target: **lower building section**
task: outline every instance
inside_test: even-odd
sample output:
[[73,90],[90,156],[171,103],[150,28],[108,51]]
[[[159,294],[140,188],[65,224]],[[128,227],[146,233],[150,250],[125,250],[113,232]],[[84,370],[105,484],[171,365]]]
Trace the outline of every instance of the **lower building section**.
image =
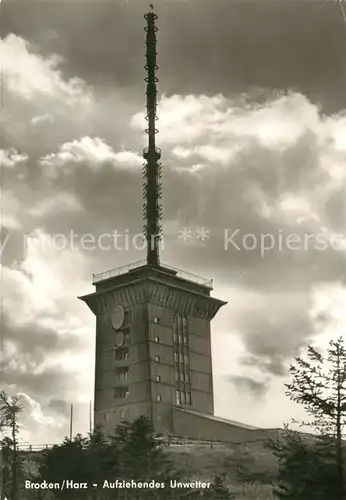
[[109,408],[106,410],[95,411],[95,425],[100,425],[108,432],[112,433],[120,423],[124,421],[133,422],[141,416],[145,417],[152,422],[153,428],[155,433],[166,437],[170,436],[193,440],[232,443],[240,443],[265,440],[270,437],[274,439],[279,431],[278,429],[261,429],[237,422],[177,406],[172,408],[172,406],[161,402],[155,403],[143,403],[129,404],[123,407]]
[[211,441],[216,441],[230,443],[237,443],[254,441],[258,441],[273,437],[277,434],[277,429],[262,429],[250,426],[211,415],[183,409],[178,407],[173,410],[173,434],[178,437],[186,438],[194,440]]
[[143,416],[150,420],[152,419],[152,411],[151,404],[147,402],[141,402],[143,403],[126,404],[128,405],[111,407],[104,409],[94,411],[94,422],[95,426],[102,426],[106,432],[113,432],[120,423],[124,421],[133,422],[141,416]]

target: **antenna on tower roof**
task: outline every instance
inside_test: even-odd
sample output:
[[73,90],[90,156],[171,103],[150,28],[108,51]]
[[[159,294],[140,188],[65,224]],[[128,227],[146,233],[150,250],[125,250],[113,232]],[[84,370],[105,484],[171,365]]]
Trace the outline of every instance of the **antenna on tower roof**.
[[[156,74],[158,67],[156,63],[156,36],[157,28],[154,23],[158,17],[152,10],[144,16],[147,22],[145,27],[146,37],[146,62],[145,69],[147,74],[145,80],[147,84],[146,89],[146,105],[147,113],[145,117],[148,123],[148,127],[145,131],[148,135],[148,146],[143,151],[143,158],[147,161],[143,167],[143,177],[144,181],[143,192],[143,198],[144,202],[143,207],[144,231],[147,243],[147,265],[155,268],[159,268],[159,246],[162,235],[162,228],[161,224],[162,216],[162,207],[161,203],[162,195],[162,169],[160,160],[161,156],[161,150],[156,147],[155,141],[158,131],[155,126],[155,123],[158,118],[156,113],[157,107],[157,92],[156,85],[158,81]],[[154,9],[151,3],[149,8]]]

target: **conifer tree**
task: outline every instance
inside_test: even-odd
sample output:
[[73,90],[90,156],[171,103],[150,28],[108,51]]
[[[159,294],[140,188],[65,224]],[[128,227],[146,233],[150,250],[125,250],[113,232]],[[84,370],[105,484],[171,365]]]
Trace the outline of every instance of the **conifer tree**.
[[19,423],[19,416],[23,410],[23,406],[21,403],[21,396],[17,395],[12,397],[4,391],[0,391],[0,414],[1,450],[4,459],[1,465],[1,481],[3,473],[9,472],[6,478],[5,485],[1,482],[0,487],[4,486],[5,492],[11,500],[17,500],[18,496],[18,477],[20,473],[20,457],[18,451],[18,442],[20,426]]
[[329,438],[319,437],[309,442],[299,432],[290,430],[286,427],[285,433],[276,440],[270,440],[270,447],[273,453],[277,458],[279,463],[278,478],[278,483],[274,490],[275,495],[279,498],[290,500],[326,500],[330,498],[337,498],[337,489],[335,459],[335,446]]
[[[178,473],[174,468],[172,463],[164,452],[163,443],[159,436],[155,436],[152,426],[146,417],[142,416],[132,423],[124,422],[118,426],[112,439],[112,444],[119,452],[120,459],[119,463],[120,477],[124,479],[139,481],[143,482],[148,481],[155,481],[159,483],[168,483],[170,479],[174,479],[178,477]],[[141,498],[170,498],[171,492],[169,489],[141,491]]]
[[286,384],[286,394],[294,401],[302,405],[311,419],[303,424],[312,427],[316,434],[316,438],[312,443],[308,443],[302,436],[286,429],[286,434],[278,443],[272,444],[273,450],[279,460],[280,467],[279,476],[279,487],[276,493],[280,498],[284,498],[297,500],[324,499],[344,500],[344,485],[343,434],[346,421],[346,352],[343,339],[331,340],[325,356],[309,345],[306,358],[297,357],[294,364],[289,368],[292,378],[291,383]]
[[210,489],[207,491],[207,495],[210,500],[233,500],[235,497],[234,493],[230,491],[230,489],[225,485],[224,480],[223,478],[219,476],[215,476],[212,484]]

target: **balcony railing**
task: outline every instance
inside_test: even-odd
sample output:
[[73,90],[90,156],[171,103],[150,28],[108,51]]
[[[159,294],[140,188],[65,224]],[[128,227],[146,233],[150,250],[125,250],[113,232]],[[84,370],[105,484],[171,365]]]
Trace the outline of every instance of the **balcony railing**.
[[[122,275],[130,271],[143,266],[147,264],[147,260],[142,260],[133,263],[115,268],[99,273],[93,275],[93,284],[118,276]],[[211,279],[205,278],[195,274],[187,272],[169,265],[163,264],[162,263],[161,268],[166,268],[176,273],[176,276],[191,282],[197,284],[204,286],[211,289],[213,288],[213,280]]]

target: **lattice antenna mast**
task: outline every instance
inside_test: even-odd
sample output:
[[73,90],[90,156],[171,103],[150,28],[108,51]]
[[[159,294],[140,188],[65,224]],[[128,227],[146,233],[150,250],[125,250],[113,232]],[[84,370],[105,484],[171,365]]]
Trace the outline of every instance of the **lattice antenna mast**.
[[[143,191],[143,198],[144,202],[143,207],[144,231],[147,243],[147,265],[157,268],[160,264],[159,259],[159,251],[160,241],[162,237],[162,227],[161,223],[162,217],[162,165],[160,161],[161,155],[161,150],[156,147],[155,140],[158,131],[155,126],[155,123],[158,118],[156,113],[157,107],[157,93],[156,84],[158,81],[156,74],[158,67],[156,63],[156,36],[157,28],[154,23],[158,17],[152,10],[144,16],[147,22],[145,29],[146,33],[146,63],[145,68],[147,75],[145,79],[147,83],[146,94],[146,102],[148,127],[145,131],[148,135],[148,146],[143,151],[143,157],[146,161],[143,167],[143,178],[144,182]],[[153,9],[152,5],[149,6]]]

